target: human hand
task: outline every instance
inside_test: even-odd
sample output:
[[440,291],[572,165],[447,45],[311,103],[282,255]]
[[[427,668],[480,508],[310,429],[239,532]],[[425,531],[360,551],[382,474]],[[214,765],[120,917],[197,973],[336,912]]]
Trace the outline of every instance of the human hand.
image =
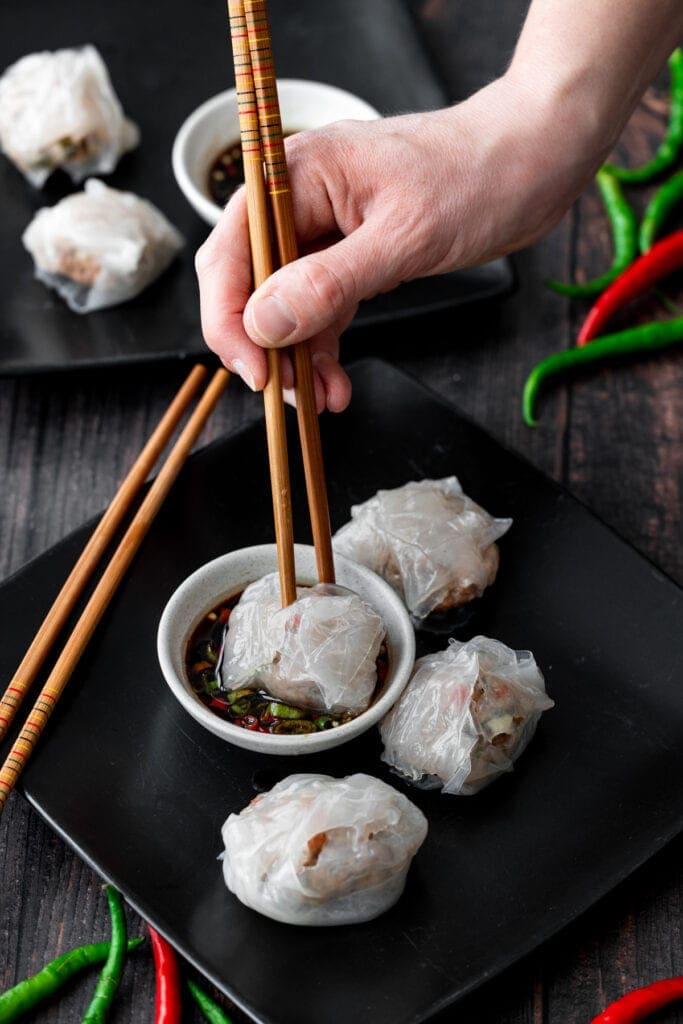
[[[532,84],[505,76],[455,108],[370,122],[344,122],[288,138],[286,147],[301,258],[275,272],[251,297],[251,273],[245,193],[242,189],[231,200],[217,226],[197,254],[203,329],[208,346],[255,390],[263,388],[268,373],[264,348],[286,346],[310,337],[318,409],[343,410],[350,398],[350,382],[338,362],[339,336],[353,318],[360,300],[394,288],[399,282],[484,262],[534,241],[559,219],[601,160],[601,153],[582,154],[580,145],[567,153],[566,127],[548,95],[540,102]],[[293,374],[289,357],[283,359],[283,385],[287,400],[292,401]]]

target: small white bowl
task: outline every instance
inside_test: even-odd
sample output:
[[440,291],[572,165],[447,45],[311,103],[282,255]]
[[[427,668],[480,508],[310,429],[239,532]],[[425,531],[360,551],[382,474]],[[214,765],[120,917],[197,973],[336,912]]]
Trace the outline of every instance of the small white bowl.
[[[223,209],[211,199],[208,187],[208,172],[214,160],[228,144],[240,138],[236,90],[230,89],[211,98],[198,107],[183,123],[175,139],[172,152],[172,166],[179,187],[198,214],[210,225],[216,224]],[[344,90],[324,83],[295,79],[278,79],[278,92],[284,133],[319,127],[343,119],[370,120],[380,118],[380,114],[364,100]]]
[[[372,571],[338,555],[335,559],[337,582],[355,592],[375,609],[384,619],[389,657],[389,671],[380,696],[367,710],[349,722],[329,730],[306,735],[274,735],[247,730],[223,720],[211,712],[193,692],[185,671],[185,655],[187,644],[196,627],[207,613],[222,601],[244,589],[249,583],[277,570],[277,553],[274,543],[241,549],[217,558],[198,569],[177,588],[163,611],[158,630],[157,645],[161,670],[174,695],[194,719],[214,734],[238,746],[268,754],[293,755],[313,753],[342,744],[358,736],[380,720],[397,700],[407,683],[413,667],[415,655],[415,636],[406,608],[391,587]],[[314,584],[317,580],[314,548],[302,545],[295,545],[298,584]]]

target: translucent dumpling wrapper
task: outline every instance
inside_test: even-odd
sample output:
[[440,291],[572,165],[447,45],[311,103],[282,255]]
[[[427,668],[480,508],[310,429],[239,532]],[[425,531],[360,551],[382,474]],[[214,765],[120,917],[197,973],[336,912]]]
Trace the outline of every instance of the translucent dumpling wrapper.
[[496,577],[499,561],[498,549],[495,543],[510,527],[512,520],[494,518],[464,493],[456,476],[443,479],[411,482],[392,490],[381,490],[365,503],[351,507],[351,520],[334,535],[334,551],[370,568],[384,578],[401,595],[414,619],[420,621],[433,612],[439,612],[462,605],[480,596]]
[[531,653],[514,651],[498,641],[479,636],[465,643],[451,640],[446,650],[418,659],[407,687],[379,727],[385,748],[381,758],[408,780],[425,788],[442,788],[445,793],[471,796],[503,773],[513,770],[513,764],[532,738],[542,712],[555,704],[546,694],[544,680]]
[[121,303],[137,295],[164,271],[183,245],[182,236],[155,206],[132,193],[114,190],[95,178],[86,182],[84,191],[67,196],[53,207],[39,209],[24,233],[22,242],[34,259],[36,277],[59,294],[75,312],[86,313]]
[[284,779],[269,792],[255,798],[240,814],[231,814],[221,830],[225,848],[223,867],[227,887],[247,906],[275,920],[297,925],[331,925],[357,923],[375,918],[393,905],[402,893],[411,860],[425,839],[428,824],[422,812],[405,796],[382,781],[364,774],[355,774],[343,779],[301,774]]
[[220,666],[222,686],[229,690],[245,687],[262,687],[275,697],[298,706],[336,713],[346,712],[359,713],[368,707],[377,682],[376,660],[386,631],[382,619],[373,608],[354,593],[341,587],[321,583],[309,588],[297,588],[298,599],[286,608],[281,607],[278,574],[265,577],[248,586],[231,614]]
[[111,83],[107,69],[98,51],[91,44],[82,48],[40,52],[27,55],[6,69],[0,80],[0,142],[3,150],[34,186],[40,187],[55,169],[63,168],[76,183],[93,174],[104,174],[112,171],[123,153],[135,147],[140,139],[136,125],[126,118]]

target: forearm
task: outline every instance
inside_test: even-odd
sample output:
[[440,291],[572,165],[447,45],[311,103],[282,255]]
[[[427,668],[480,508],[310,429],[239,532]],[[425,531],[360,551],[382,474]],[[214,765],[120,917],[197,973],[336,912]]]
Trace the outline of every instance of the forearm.
[[555,112],[559,131],[565,124],[573,126],[572,134],[582,146],[595,152],[596,162],[600,162],[612,149],[632,111],[683,35],[683,3],[679,0],[533,0],[506,77],[521,91],[546,97]]
[[[472,154],[467,165],[476,168],[477,179],[469,184],[473,202],[488,194],[500,200],[481,205],[480,236],[499,243],[496,248],[482,249],[481,258],[488,258],[533,243],[554,225],[582,191],[613,148],[632,110],[683,34],[683,2],[679,0],[533,0],[510,66],[502,77],[447,113],[450,120],[450,160],[455,166],[464,147]],[[470,249],[457,256],[458,264],[480,258]],[[467,191],[467,181],[460,178],[461,186]]]

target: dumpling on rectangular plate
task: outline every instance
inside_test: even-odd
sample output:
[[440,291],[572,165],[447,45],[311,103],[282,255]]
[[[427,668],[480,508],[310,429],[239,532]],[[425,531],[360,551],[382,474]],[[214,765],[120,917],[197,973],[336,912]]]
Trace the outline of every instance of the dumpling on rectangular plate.
[[39,209],[21,239],[34,260],[36,277],[59,294],[75,312],[86,313],[122,303],[137,295],[163,272],[183,245],[182,236],[151,203],[131,193],[112,189],[96,179],[89,179],[83,191],[66,197],[53,207]]
[[297,925],[333,925],[363,922],[379,916],[397,901],[403,891],[410,862],[427,835],[427,820],[421,811],[405,796],[379,779],[360,773],[341,779],[311,774],[292,775],[252,801],[243,811],[229,816],[222,829],[224,845],[223,866],[226,885],[243,904],[274,920]]
[[444,479],[412,482],[391,490],[382,490],[365,502],[351,508],[351,520],[336,532],[333,543],[336,552],[368,567],[384,578],[402,597],[414,620],[420,622],[434,612],[439,613],[465,604],[480,596],[495,579],[499,563],[497,541],[510,527],[512,519],[496,519],[464,493],[457,478],[452,476]]
[[93,174],[106,174],[114,169],[122,154],[138,145],[139,133],[136,125],[125,117],[100,54],[92,45],[80,48],[38,52],[25,56],[6,69],[0,80],[0,143],[4,152],[34,186],[41,187],[54,170],[62,167],[76,183]]
[[516,652],[496,640],[479,636],[465,643],[451,640],[447,649],[418,659],[407,688],[379,726],[385,749],[381,758],[406,779],[423,788],[442,788],[443,792],[458,795],[473,795],[503,773],[512,771],[514,762],[531,740],[543,711],[555,705],[546,693],[544,680],[531,652]]

